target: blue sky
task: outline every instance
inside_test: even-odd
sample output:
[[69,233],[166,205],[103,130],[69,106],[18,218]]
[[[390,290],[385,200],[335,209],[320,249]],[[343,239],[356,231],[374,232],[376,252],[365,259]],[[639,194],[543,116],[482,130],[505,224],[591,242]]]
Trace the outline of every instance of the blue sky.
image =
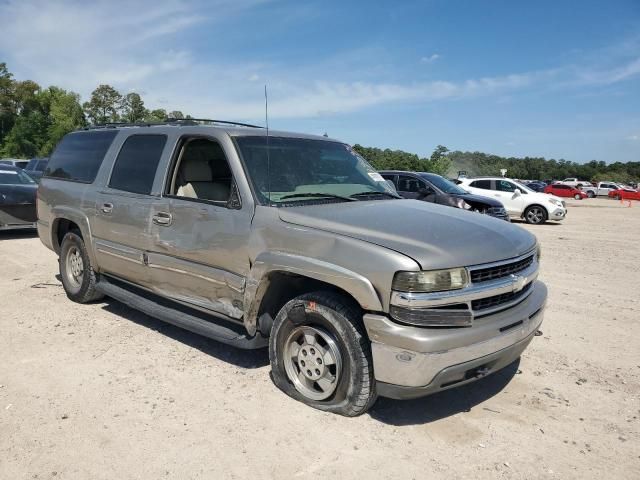
[[195,116],[264,122],[263,87],[269,85],[271,128],[318,133],[369,146],[400,148],[427,156],[438,143],[459,150],[476,150],[503,155],[542,156],[571,160],[640,161],[640,0],[522,1],[439,0],[382,2],[358,1],[199,0],[78,1],[0,0],[0,61],[5,61],[18,79],[30,78],[44,85],[54,84],[80,93],[84,100],[99,83],[111,83],[123,92],[138,91],[150,108],[180,109]]

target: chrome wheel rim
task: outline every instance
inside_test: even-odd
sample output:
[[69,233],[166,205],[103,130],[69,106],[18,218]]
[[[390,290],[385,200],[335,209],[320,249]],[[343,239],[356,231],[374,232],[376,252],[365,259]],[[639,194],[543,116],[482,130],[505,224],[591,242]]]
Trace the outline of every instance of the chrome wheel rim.
[[540,223],[543,219],[544,218],[544,214],[541,209],[536,207],[531,209],[527,212],[527,218],[530,222],[531,223],[536,224]]
[[84,265],[81,253],[77,247],[73,246],[68,251],[66,259],[66,276],[69,283],[72,287],[77,289],[81,287],[84,273]]
[[317,327],[301,326],[294,329],[287,338],[284,345],[284,365],[288,377],[298,392],[310,399],[318,401],[326,399],[334,393],[339,382],[342,368],[342,357],[335,339],[326,331]]

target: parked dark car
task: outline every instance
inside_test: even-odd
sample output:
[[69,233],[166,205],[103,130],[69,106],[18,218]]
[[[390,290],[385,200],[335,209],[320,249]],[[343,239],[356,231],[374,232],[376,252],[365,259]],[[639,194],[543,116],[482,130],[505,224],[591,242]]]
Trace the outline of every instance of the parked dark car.
[[17,167],[23,169],[28,165],[29,160],[24,159],[6,158],[2,158],[4,159],[0,159],[0,165],[9,165]]
[[0,164],[0,230],[30,227],[34,227],[37,220],[36,205],[36,194],[38,185],[32,178],[21,169],[10,165]]
[[544,190],[547,185],[546,183],[539,181],[532,181],[526,183],[526,186],[533,190],[537,192],[544,193]]
[[451,181],[437,174],[421,172],[389,171],[380,171],[381,176],[394,184],[398,193],[405,198],[416,199],[438,204],[474,211],[490,215],[503,220],[510,221],[503,204],[499,201],[492,198],[471,194]]
[[29,162],[25,168],[25,170],[29,175],[32,178],[37,182],[39,182],[42,175],[45,170],[48,163],[48,158],[32,158]]

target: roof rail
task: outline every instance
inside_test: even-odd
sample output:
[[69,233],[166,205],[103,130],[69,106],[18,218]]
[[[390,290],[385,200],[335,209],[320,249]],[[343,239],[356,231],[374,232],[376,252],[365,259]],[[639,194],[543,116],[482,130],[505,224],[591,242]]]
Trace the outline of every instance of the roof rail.
[[168,118],[162,121],[152,122],[109,122],[91,125],[83,128],[80,130],[89,130],[115,128],[126,127],[146,127],[167,125],[182,126],[191,126],[203,124],[217,124],[237,126],[252,128],[262,128],[264,127],[245,123],[230,121],[210,119],[204,119],[186,118],[184,119]]

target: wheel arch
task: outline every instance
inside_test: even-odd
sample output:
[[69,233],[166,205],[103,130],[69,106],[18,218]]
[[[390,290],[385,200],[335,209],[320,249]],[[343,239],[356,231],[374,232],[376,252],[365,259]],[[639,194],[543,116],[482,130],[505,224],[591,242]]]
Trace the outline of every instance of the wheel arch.
[[85,243],[85,247],[90,258],[92,265],[97,265],[92,246],[90,225],[87,217],[83,214],[73,209],[65,207],[57,207],[52,210],[53,219],[51,223],[51,243],[55,252],[59,255],[63,237],[70,231],[77,230]]
[[269,252],[259,256],[254,263],[247,281],[244,296],[246,308],[244,322],[249,334],[253,334],[259,330],[263,333],[267,333],[270,327],[269,323],[285,303],[293,298],[302,294],[320,290],[331,291],[339,293],[356,306],[365,311],[382,311],[383,307],[378,294],[368,279],[357,273],[336,265],[311,258],[284,253]]

